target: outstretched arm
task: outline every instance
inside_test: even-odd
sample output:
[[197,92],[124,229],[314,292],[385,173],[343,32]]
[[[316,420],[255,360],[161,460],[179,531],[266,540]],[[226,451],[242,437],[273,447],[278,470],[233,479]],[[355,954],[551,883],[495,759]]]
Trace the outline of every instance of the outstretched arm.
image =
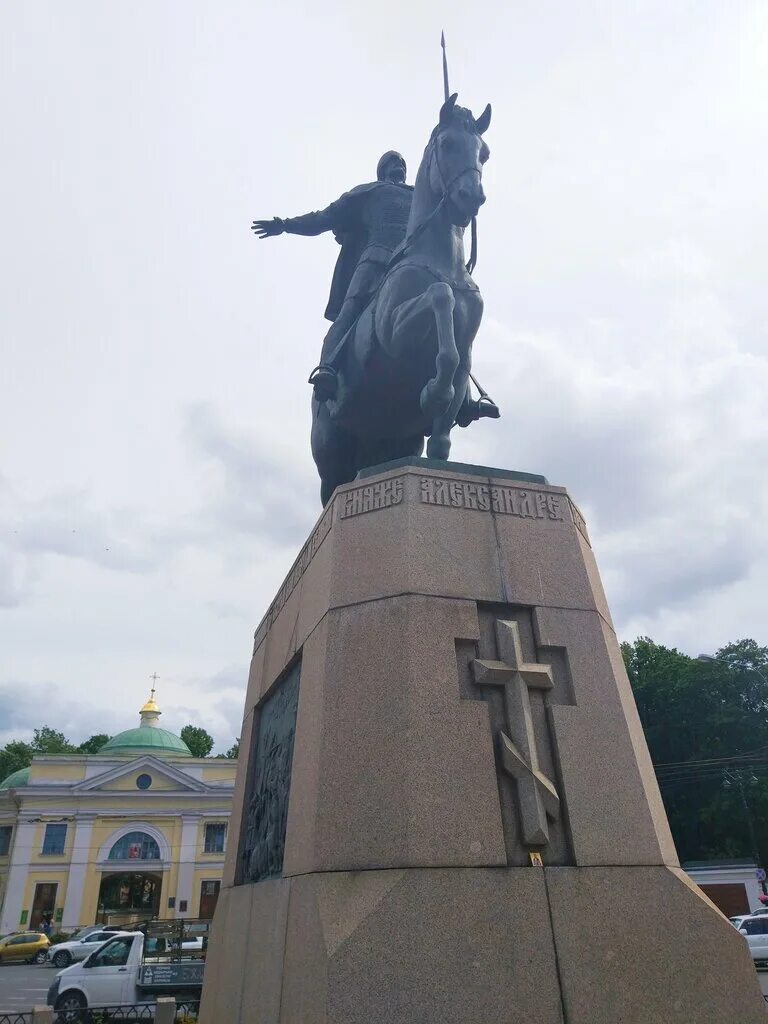
[[270,220],[255,220],[252,224],[251,228],[259,238],[273,237],[283,233],[285,229],[284,222],[281,218],[275,217]]
[[298,217],[283,219],[276,217],[271,220],[259,220],[253,222],[252,229],[258,237],[265,238],[277,236],[284,232],[307,236],[318,235],[333,228],[332,218],[330,214],[331,206],[327,210],[310,213]]
[[306,236],[315,236],[330,230],[337,231],[342,230],[347,215],[352,204],[349,194],[345,195],[322,211],[314,212],[292,218],[283,219],[276,217],[271,220],[257,220],[253,222],[252,229],[259,239],[277,236],[284,232]]

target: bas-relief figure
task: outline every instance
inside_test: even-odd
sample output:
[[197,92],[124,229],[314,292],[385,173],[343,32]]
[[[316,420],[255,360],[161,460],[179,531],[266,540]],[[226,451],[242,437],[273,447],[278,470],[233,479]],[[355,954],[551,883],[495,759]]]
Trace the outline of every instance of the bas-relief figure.
[[244,841],[241,853],[240,880],[254,882],[281,875],[282,870],[297,712],[300,674],[300,662],[282,680],[260,710],[258,729],[254,746],[250,775],[252,788],[246,810],[244,826]]
[[391,150],[379,160],[376,182],[354,188],[324,210],[294,218],[253,221],[253,231],[263,239],[285,232],[312,236],[331,229],[342,246],[325,315],[334,322],[323,343],[320,364],[312,373],[312,451],[321,479],[321,498],[325,505],[338,485],[351,481],[362,468],[401,457],[422,454],[426,435],[428,457],[445,461],[450,453],[450,432],[455,423],[464,426],[483,416],[498,417],[498,409],[481,390],[481,401],[472,401],[469,388],[472,344],[482,318],[483,299],[467,265],[464,250],[464,231],[475,219],[485,199],[481,172],[490,152],[482,137],[491,120],[490,105],[477,120],[468,109],[457,106],[455,93],[446,99],[421,161],[413,188],[405,184],[406,166],[401,155]]

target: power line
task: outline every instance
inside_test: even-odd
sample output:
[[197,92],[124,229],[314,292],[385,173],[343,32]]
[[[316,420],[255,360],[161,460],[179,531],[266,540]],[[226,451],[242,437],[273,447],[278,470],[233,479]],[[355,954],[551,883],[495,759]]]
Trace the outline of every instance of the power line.
[[757,754],[768,752],[768,746],[762,746],[753,750],[747,751],[740,754],[718,758],[712,758],[696,760],[680,762],[672,762],[656,764],[655,768],[677,767],[692,764],[708,763],[713,762],[718,763],[736,760],[748,757]]

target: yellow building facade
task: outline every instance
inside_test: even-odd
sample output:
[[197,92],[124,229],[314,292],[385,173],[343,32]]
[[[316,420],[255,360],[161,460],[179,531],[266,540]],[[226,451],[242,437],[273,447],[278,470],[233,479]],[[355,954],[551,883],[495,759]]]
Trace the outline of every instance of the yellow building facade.
[[49,913],[54,931],[92,923],[127,924],[153,917],[162,919],[212,917],[223,869],[237,762],[232,759],[194,758],[182,740],[159,725],[160,710],[153,695],[140,711],[140,725],[113,738],[95,755],[35,755],[31,766],[0,782],[0,934],[26,928],[36,929]]

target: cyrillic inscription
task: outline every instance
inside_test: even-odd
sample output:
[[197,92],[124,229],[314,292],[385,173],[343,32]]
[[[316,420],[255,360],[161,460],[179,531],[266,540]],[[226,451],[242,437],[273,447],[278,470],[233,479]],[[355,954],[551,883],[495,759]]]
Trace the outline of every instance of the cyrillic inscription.
[[570,507],[574,524],[587,542],[591,546],[584,518],[573,502],[569,499]]
[[330,530],[332,521],[332,506],[326,510],[317,527],[301,551],[268,611],[256,631],[254,637],[254,651],[258,648],[265,635],[309,565],[324,539]]
[[482,510],[528,518],[564,521],[562,498],[560,495],[499,485],[474,484],[461,481],[425,477],[420,480],[420,495],[422,503],[451,507]]
[[401,477],[382,481],[377,483],[354,489],[341,496],[340,501],[340,518],[344,519],[367,512],[396,505],[403,500],[403,481]]

